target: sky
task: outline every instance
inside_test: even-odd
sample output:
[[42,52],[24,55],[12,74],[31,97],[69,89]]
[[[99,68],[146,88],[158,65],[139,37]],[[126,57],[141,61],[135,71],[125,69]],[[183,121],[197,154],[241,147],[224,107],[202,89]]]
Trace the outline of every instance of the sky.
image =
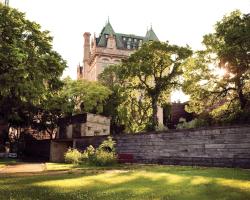
[[[76,79],[76,71],[78,63],[81,63],[83,58],[83,32],[95,33],[98,35],[108,19],[108,17],[115,32],[139,35],[144,36],[148,28],[152,25],[153,29],[158,37],[162,41],[169,41],[171,44],[184,45],[188,44],[193,50],[202,49],[202,36],[213,31],[214,24],[218,21],[225,15],[236,9],[240,10],[244,13],[250,13],[250,0],[128,0],[124,1],[116,0],[9,0],[10,6],[16,8],[21,11],[26,13],[27,18],[40,24],[43,30],[49,30],[54,39],[53,42],[54,49],[61,54],[63,58],[67,61],[68,67],[64,72],[64,76],[69,76]],[[177,100],[182,95],[182,100],[186,99],[183,95],[177,92],[176,96]]]

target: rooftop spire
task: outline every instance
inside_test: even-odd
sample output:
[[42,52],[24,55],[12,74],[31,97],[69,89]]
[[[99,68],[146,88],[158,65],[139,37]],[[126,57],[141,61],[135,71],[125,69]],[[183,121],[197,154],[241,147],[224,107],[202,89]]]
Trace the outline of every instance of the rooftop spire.
[[146,41],[159,41],[159,40],[154,31],[153,32],[152,24],[151,22],[150,29],[148,30],[147,28],[147,32],[145,38]]
[[9,6],[9,0],[5,0],[5,6]]

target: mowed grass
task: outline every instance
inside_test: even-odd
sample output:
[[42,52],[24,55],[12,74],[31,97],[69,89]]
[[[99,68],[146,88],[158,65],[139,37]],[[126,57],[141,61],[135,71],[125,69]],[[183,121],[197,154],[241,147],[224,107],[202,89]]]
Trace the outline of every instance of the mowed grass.
[[7,158],[0,158],[0,168],[2,168],[6,166],[7,165],[15,164],[17,161],[15,159]]
[[20,174],[12,175],[3,175],[0,178],[0,200],[76,200],[80,199],[107,200],[134,199],[147,200],[151,199],[158,200],[160,199],[165,200],[250,200],[250,171],[241,169],[213,168],[191,167],[166,166],[152,165],[124,165],[111,168],[101,168],[85,166],[76,167],[72,165],[62,164],[57,164],[49,163],[45,172],[39,174],[25,175]]

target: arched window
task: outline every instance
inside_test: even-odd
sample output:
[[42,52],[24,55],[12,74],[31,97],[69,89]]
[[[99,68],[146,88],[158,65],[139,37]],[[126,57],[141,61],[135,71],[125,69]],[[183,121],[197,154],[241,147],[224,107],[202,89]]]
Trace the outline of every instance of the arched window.
[[107,62],[110,60],[107,58],[103,58],[102,61]]

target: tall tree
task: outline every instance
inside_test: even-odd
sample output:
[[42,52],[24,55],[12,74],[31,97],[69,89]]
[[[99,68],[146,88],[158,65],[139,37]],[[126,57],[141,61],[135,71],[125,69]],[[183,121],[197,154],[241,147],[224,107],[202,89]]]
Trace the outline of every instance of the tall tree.
[[32,124],[35,129],[47,131],[50,135],[52,139],[58,125],[58,121],[61,117],[74,114],[86,112],[101,113],[103,109],[104,104],[111,93],[111,91],[106,87],[96,82],[92,82],[85,80],[73,80],[69,78],[65,78],[63,81],[64,85],[60,90],[53,94],[49,93],[46,97],[41,103],[40,107],[37,109],[37,113],[34,119]]
[[142,131],[146,128],[150,114],[152,113],[151,105],[149,99],[144,95],[137,90],[133,89],[132,85],[133,85],[134,80],[131,78],[128,79],[123,77],[123,71],[121,65],[111,65],[106,67],[99,77],[99,81],[110,89],[112,93],[109,97],[106,103],[103,114],[111,117],[111,129],[112,133],[120,133],[124,131],[132,133]]
[[40,25],[26,19],[24,14],[15,9],[4,6],[0,3],[0,117],[8,122],[13,126],[15,125],[19,126],[23,123],[27,122],[26,118],[31,118],[33,112],[35,107],[39,106],[46,96],[45,94],[59,89],[62,85],[60,78],[64,69],[66,68],[66,63],[57,52],[52,49],[52,37],[50,36],[48,31],[41,31]]
[[[226,16],[220,21],[215,24],[215,32],[204,36],[203,43],[206,47],[204,51],[198,52],[195,57],[190,60],[186,70],[184,89],[191,97],[189,107],[189,111],[196,111],[197,113],[208,112],[215,116],[221,113],[226,117],[230,116],[230,112],[233,116],[237,112],[244,112],[249,108],[250,98],[250,15],[245,15],[237,11],[235,11]],[[220,75],[217,72],[222,69],[225,73]]]
[[216,58],[219,62],[219,66],[227,71],[228,75],[226,83],[231,86],[229,86],[222,92],[228,92],[232,91],[236,93],[238,99],[242,110],[245,108],[248,102],[247,96],[248,94],[244,91],[244,87],[249,84],[250,74],[250,15],[244,15],[238,11],[233,11],[229,16],[225,16],[221,21],[217,22],[215,29],[215,33],[205,35],[203,43],[205,44],[207,49],[207,53],[213,53],[217,55]]
[[159,104],[161,99],[164,99],[165,93],[169,93],[175,88],[179,86],[179,81],[178,79],[182,72],[181,66],[186,59],[191,56],[192,52],[189,47],[180,47],[176,45],[171,45],[167,43],[158,42],[158,41],[156,42],[151,42],[143,44],[141,48],[130,56],[128,59],[123,61],[121,75],[127,79],[131,78],[134,80],[126,83],[130,86],[127,86],[139,91],[149,97],[151,101],[152,113],[149,129],[155,130],[158,126],[157,111],[157,107]]

